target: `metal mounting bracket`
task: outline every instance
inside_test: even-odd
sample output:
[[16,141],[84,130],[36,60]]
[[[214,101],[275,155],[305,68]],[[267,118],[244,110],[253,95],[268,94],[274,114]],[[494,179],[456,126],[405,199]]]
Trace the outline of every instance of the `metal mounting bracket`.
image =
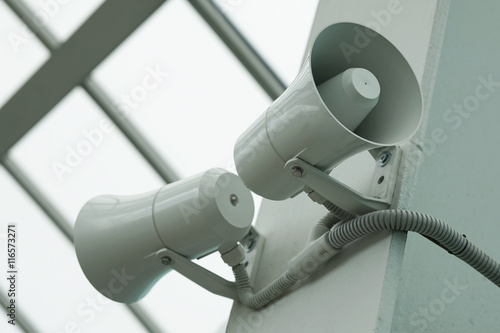
[[251,227],[249,233],[240,241],[246,253],[244,264],[248,273],[251,286],[255,285],[255,281],[260,261],[262,254],[265,241],[264,237],[260,235],[254,227]]
[[187,258],[167,248],[166,248],[156,252],[156,257],[165,265],[169,266],[173,269],[192,281],[209,291],[215,294],[235,300],[239,301],[235,282],[228,281],[219,276],[196,264]]
[[358,192],[330,176],[326,173],[298,158],[291,158],[285,165],[285,169],[289,170],[298,180],[304,184],[305,190],[314,201],[321,203],[328,201],[334,203],[341,208],[356,215],[363,215],[378,210],[387,209],[391,206],[396,182],[401,160],[401,149],[394,147],[379,151],[376,155],[378,159],[371,196],[366,195]]
[[[238,295],[235,282],[228,281],[203,267],[194,263],[189,259],[165,247],[154,255],[165,265],[169,266],[182,275],[205,289],[215,294],[235,300],[239,301]],[[259,264],[260,258],[262,254],[264,243],[264,238],[252,227],[247,235],[240,241],[246,253],[245,258],[245,266],[249,275],[250,284],[253,285]]]
[[397,147],[391,147],[391,149],[379,149],[370,151],[375,159],[377,164],[376,168],[373,175],[372,185],[370,195],[376,198],[384,199],[389,205],[388,209],[392,205],[401,166],[403,152],[401,148]]

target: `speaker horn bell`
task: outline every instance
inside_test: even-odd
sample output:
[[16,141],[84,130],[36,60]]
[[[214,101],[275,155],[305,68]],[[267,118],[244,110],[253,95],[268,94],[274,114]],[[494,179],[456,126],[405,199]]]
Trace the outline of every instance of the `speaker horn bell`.
[[[287,161],[297,157],[327,173],[346,158],[365,150],[399,145],[409,139],[418,129],[422,116],[422,98],[418,82],[415,75],[407,61],[394,45],[381,35],[371,29],[355,23],[338,23],[329,26],[320,32],[308,53],[302,68],[292,83],[238,139],[234,149],[234,155],[237,172],[249,189],[266,198],[274,200],[284,200],[301,191],[304,185],[296,179],[284,168]],[[362,77],[349,74],[355,69],[369,80],[362,82],[372,86],[366,92],[359,84]]]

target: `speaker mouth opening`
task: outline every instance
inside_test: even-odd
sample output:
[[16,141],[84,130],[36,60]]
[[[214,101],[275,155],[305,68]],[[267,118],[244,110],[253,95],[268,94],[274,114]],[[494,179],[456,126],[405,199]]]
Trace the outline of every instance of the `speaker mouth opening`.
[[[380,85],[380,94],[378,103],[369,114],[352,133],[361,139],[379,146],[392,146],[400,144],[409,139],[419,128],[422,118],[422,99],[419,84],[411,67],[404,57],[394,45],[374,30],[354,23],[343,22],[334,24],[326,28],[318,35],[313,44],[309,60],[313,77],[316,87],[322,83],[350,68],[361,68],[366,69],[375,75]],[[347,127],[339,121],[348,131]],[[332,117],[337,118],[332,113]]]

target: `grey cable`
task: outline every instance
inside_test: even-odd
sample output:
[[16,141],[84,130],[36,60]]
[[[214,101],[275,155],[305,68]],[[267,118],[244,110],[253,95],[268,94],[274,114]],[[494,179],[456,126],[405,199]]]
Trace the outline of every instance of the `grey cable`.
[[352,220],[356,216],[342,209],[330,201],[327,201],[323,204],[330,212],[326,215],[311,229],[308,242],[311,242],[317,239],[322,235],[327,232],[335,225],[342,221]]
[[337,215],[332,212],[330,212],[326,215],[311,229],[309,237],[309,242],[311,242],[317,239],[322,235],[329,231],[333,226],[342,221],[342,220],[337,217]]
[[[500,288],[500,264],[495,261],[467,240],[465,236],[460,234],[442,221],[431,216],[415,212],[400,210],[382,210],[355,218],[335,227],[325,234],[327,242],[334,250],[339,251],[346,245],[359,238],[372,233],[385,230],[414,231],[434,241],[471,266]],[[256,294],[253,293],[246,270],[243,264],[237,264],[233,269],[239,298],[242,304],[252,309],[258,309],[280,296],[297,281],[307,275],[297,275],[297,272],[290,268],[268,286]],[[332,223],[340,219],[331,212],[319,223],[323,225]],[[306,254],[303,258],[307,258],[307,252],[312,253],[317,252],[314,246],[323,245],[317,240],[312,246],[303,250]],[[330,257],[337,253],[332,251]],[[335,208],[333,204],[329,208]]]
[[325,201],[327,202],[323,203],[324,207],[328,209],[330,212],[332,214],[337,218],[340,220],[350,220],[356,217],[351,213],[344,210],[333,203],[329,201]]
[[286,271],[279,277],[269,285],[262,290],[255,294],[253,292],[249,282],[249,278],[246,270],[244,264],[239,264],[233,267],[233,271],[237,287],[238,295],[242,304],[251,309],[258,309],[264,306],[281,295],[295,283],[298,279],[294,278],[288,270]]
[[495,284],[500,288],[500,264],[495,261],[470,242],[462,235],[440,220],[431,216],[415,212],[400,210],[383,210],[361,216],[354,219],[330,231],[328,235],[328,239],[331,245],[336,249],[340,249],[347,244],[359,238],[371,233],[384,230],[414,231],[439,243],[450,252],[468,264]]

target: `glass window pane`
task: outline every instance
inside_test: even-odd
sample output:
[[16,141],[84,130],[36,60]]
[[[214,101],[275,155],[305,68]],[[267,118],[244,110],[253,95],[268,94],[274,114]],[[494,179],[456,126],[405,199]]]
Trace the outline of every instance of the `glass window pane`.
[[[233,301],[229,299],[211,293],[174,271],[165,275],[156,285],[144,299],[138,302],[160,325],[165,332],[186,333],[198,332],[211,333],[223,333],[227,324]],[[230,281],[234,281],[231,268],[224,263],[217,252],[200,260],[194,260],[195,264],[200,264],[209,270],[221,276]]]
[[270,101],[268,97],[238,61],[198,15],[187,1],[169,0],[158,11],[95,70],[93,76],[113,98],[123,113],[134,121],[155,147],[172,164],[179,175],[186,177],[213,167],[221,167],[233,171],[233,147],[237,138],[267,107]]
[[32,176],[34,182],[63,214],[72,226],[82,205],[92,197],[105,194],[133,195],[160,188],[164,183],[118,129],[114,127],[108,118],[81,88],[76,88],[66,97],[11,149],[11,157],[28,173]]
[[67,0],[21,0],[27,4],[34,14],[33,18],[38,25],[50,30],[59,41],[63,42],[71,36],[80,26],[105,0],[87,0],[83,1]]
[[31,76],[48,58],[50,54],[43,45],[10,9],[3,1],[0,1],[0,37],[0,70],[2,77],[0,81],[0,106],[4,105],[7,101]]
[[319,0],[275,0],[271,1],[261,0],[212,0],[241,32],[249,42],[284,82],[287,86],[294,79],[301,66],[307,42],[317,6]]
[[[145,332],[141,324],[133,317],[125,306],[105,299],[90,285],[81,270],[71,244],[8,174],[4,168],[0,168],[0,233],[5,235],[8,224],[15,223],[16,236],[17,240],[16,245],[16,303],[37,329],[37,332]],[[0,290],[6,290],[11,287],[6,278],[1,278],[0,283]],[[5,237],[1,237],[1,249],[5,251]],[[5,317],[0,324],[3,333]]]

